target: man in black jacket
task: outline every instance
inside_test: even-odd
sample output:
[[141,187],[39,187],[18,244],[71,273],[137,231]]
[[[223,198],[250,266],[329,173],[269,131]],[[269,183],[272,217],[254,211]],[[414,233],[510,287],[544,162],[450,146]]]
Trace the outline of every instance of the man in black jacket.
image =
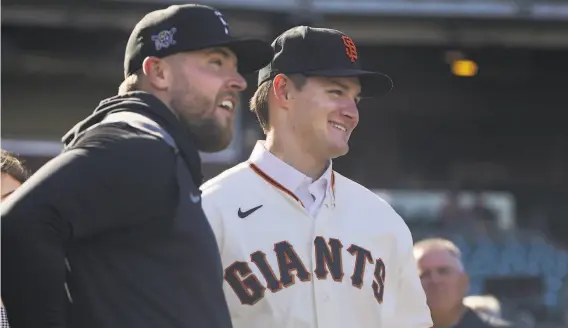
[[256,40],[236,40],[230,36],[229,26],[220,11],[196,4],[170,7],[150,13],[137,24],[128,42],[125,57],[125,80],[118,96],[103,100],[93,114],[78,124],[64,136],[65,151],[36,173],[2,205],[2,295],[12,327],[143,328],[163,328],[191,327],[230,328],[231,324],[222,289],[222,269],[215,239],[202,210],[199,189],[202,179],[198,150],[212,152],[225,148],[232,139],[232,125],[239,92],[247,87],[241,74],[259,69],[270,61],[272,54],[269,44]]

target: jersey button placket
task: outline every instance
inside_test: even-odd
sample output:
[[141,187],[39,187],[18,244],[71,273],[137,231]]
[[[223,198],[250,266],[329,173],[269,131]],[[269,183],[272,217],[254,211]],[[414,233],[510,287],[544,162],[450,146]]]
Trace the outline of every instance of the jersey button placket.
[[[317,266],[317,260],[315,256],[315,247],[312,256],[312,272],[314,272],[314,295],[317,319],[319,327],[334,327],[336,324],[333,319],[334,315],[333,310],[333,302],[327,289],[330,277],[329,276],[325,279],[320,280],[315,274],[316,264]],[[327,241],[331,236],[326,235],[326,222],[330,222],[328,220],[332,209],[331,202],[327,196],[314,220],[314,232],[313,241],[317,236],[322,237]]]

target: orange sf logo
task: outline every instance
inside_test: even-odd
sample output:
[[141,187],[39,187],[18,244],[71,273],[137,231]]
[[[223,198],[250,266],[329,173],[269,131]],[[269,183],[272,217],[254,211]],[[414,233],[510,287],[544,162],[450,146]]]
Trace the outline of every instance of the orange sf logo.
[[353,41],[350,37],[344,35],[344,36],[341,37],[345,46],[346,55],[350,58],[351,62],[355,62],[358,58],[357,51],[357,49]]

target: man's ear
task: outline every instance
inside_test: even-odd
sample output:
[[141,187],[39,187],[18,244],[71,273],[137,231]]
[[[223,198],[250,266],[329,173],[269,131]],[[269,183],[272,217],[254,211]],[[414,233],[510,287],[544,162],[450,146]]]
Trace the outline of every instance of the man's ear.
[[169,88],[170,75],[169,77],[170,70],[169,66],[167,62],[156,57],[146,57],[143,62],[142,66],[143,72],[148,82],[154,89],[161,90],[165,90]]
[[282,74],[278,74],[273,80],[272,92],[274,95],[275,100],[279,106],[283,108],[287,108],[290,98],[290,91],[292,86],[290,85],[292,82],[286,75]]

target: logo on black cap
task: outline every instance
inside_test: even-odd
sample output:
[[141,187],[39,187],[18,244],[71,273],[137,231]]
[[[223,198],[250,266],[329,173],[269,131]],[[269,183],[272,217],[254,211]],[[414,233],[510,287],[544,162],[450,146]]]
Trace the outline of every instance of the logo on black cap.
[[172,45],[176,45],[176,41],[174,39],[174,34],[178,30],[174,27],[169,30],[164,30],[160,32],[156,35],[151,36],[152,41],[154,41],[155,47],[157,51],[168,48]]
[[342,39],[345,46],[345,48],[346,54],[353,63],[358,59],[357,49],[352,39],[348,36],[344,35],[340,38]]
[[124,69],[125,77],[132,75],[142,68],[143,61],[150,56],[161,58],[184,52],[196,51],[218,47],[226,47],[235,53],[238,59],[238,70],[242,73],[250,73],[261,68],[270,62],[273,55],[273,51],[269,44],[262,40],[234,38],[230,36],[230,26],[219,10],[211,7],[193,4],[185,5],[175,5],[148,13],[137,23],[130,36],[125,50]]

